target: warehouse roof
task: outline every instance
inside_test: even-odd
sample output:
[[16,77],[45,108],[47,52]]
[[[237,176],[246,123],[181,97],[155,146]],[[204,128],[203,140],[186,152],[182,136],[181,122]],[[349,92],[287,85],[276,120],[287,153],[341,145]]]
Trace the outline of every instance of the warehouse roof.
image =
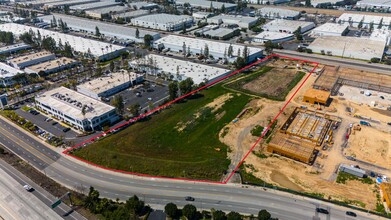
[[129,18],[133,18],[138,17],[149,14],[150,13],[149,10],[144,10],[138,9],[140,10],[131,11],[122,13],[118,13],[112,16],[115,16],[113,17]]
[[35,0],[33,1],[28,1],[22,2],[18,2],[18,4],[27,5],[43,5],[47,3],[60,2],[64,1],[62,0]]
[[19,73],[23,73],[23,71],[19,70],[8,65],[4,63],[0,62],[0,78],[7,78],[12,77],[18,74]]
[[350,21],[358,23],[361,21],[362,21],[365,23],[369,23],[373,22],[375,24],[379,24],[382,19],[382,25],[389,25],[391,21],[391,17],[389,16],[368,15],[364,14],[363,14],[344,13],[337,19],[339,20],[347,22]]
[[[57,32],[39,28],[24,25],[13,23],[7,23],[5,24],[0,24],[0,29],[4,31],[8,31],[12,32],[16,35],[20,35],[31,30],[35,32],[39,31],[42,37],[51,36],[57,42],[62,41],[62,43],[68,42],[72,48],[76,51],[84,53],[90,52],[93,56],[99,57],[104,54],[108,54],[114,51],[126,49],[124,47],[98,41],[76,36]],[[94,30],[95,32],[95,26],[93,26]]]
[[314,25],[314,23],[312,22],[300,21],[294,20],[276,19],[275,19],[264,25],[263,26],[264,29],[274,29],[287,30],[292,33],[298,29],[300,27],[303,29],[308,26]]
[[93,2],[97,2],[100,0],[62,0],[64,1],[60,1],[45,3],[45,6],[52,7],[56,7],[68,5],[75,5],[89,3]]
[[347,29],[349,25],[347,24],[330,23],[326,23],[324,24],[319,26],[312,30],[312,32],[325,32],[330,33],[343,35],[341,34]]
[[331,93],[328,91],[320,90],[311,88],[307,90],[304,95],[304,98],[310,98],[316,100],[321,103],[327,103],[327,102],[329,98]]
[[293,34],[278,32],[266,31],[264,31],[255,36],[253,37],[255,38],[269,40],[273,41],[274,40],[282,39],[286,38],[293,37]]
[[255,22],[259,19],[255,17],[243,16],[239,16],[227,15],[221,14],[223,15],[219,15],[212,17],[208,18],[208,20],[216,20],[220,19],[224,21],[229,21],[229,20],[242,23],[250,23]]
[[256,12],[263,16],[272,17],[283,17],[281,18],[290,17],[296,17],[300,15],[300,13],[301,12],[292,10],[284,9],[269,7],[265,7],[258,9]]
[[268,150],[271,148],[279,153],[283,153],[287,156],[294,157],[299,157],[304,159],[308,162],[313,155],[314,154],[315,146],[310,142],[290,135],[286,135],[278,131],[272,139],[268,146]]
[[116,5],[120,5],[121,3],[122,2],[108,1],[104,1],[100,2],[90,3],[78,5],[72,6],[69,8],[72,10],[81,10],[79,11],[85,10],[97,8],[108,6]]
[[[313,47],[320,48],[324,48],[325,51],[330,50],[330,51],[335,50],[343,50],[347,53],[347,52],[354,53],[357,58],[364,56],[365,57],[382,57],[384,52],[385,46],[385,42],[354,37],[336,36],[323,36],[316,39],[310,44],[309,48],[312,49]],[[337,53],[333,55],[338,55]]]
[[[176,75],[177,69],[179,67],[179,73],[187,78],[189,77],[192,78],[195,84],[198,84],[204,81],[204,79],[211,80],[224,74],[230,71],[230,70],[191,62],[158,55],[151,54],[143,58],[147,65],[151,59],[159,70]],[[138,61],[133,61],[132,64],[138,65],[137,64],[142,65],[142,62]]]
[[23,43],[18,43],[20,44],[16,44],[5,46],[0,48],[0,54],[3,53],[10,51],[18,50],[20,49],[24,49],[31,48],[31,46],[27,44]]
[[379,7],[391,7],[391,0],[362,0],[357,2],[357,6],[370,6],[374,7],[372,6]]
[[[81,120],[87,119],[91,120],[95,117],[100,116],[106,113],[115,109],[114,107],[82,94],[70,89],[63,87],[59,87],[54,89],[50,90],[39,95],[35,98],[37,101],[47,105],[55,109],[60,110],[64,113],[76,119]],[[82,112],[83,106],[86,106],[86,111],[84,116]]]
[[[156,41],[155,42],[156,45],[161,43],[164,44],[168,43],[166,44],[174,45],[178,47],[182,47],[184,42],[189,48],[193,49],[197,49],[204,48],[206,44],[207,45],[210,52],[212,52],[222,54],[228,49],[231,44],[234,52],[236,52],[239,48],[242,52],[244,48],[244,46],[240,45],[227,43],[218,41],[213,41],[196,38],[192,38],[176,35],[169,35]],[[260,48],[252,47],[248,47],[250,56],[251,55],[259,52],[263,50]]]
[[177,0],[176,3],[179,4],[183,4],[188,3],[192,6],[195,7],[210,8],[211,4],[214,8],[220,9],[224,4],[225,8],[229,8],[236,7],[236,4],[221,2],[214,1],[200,0]]
[[47,51],[40,51],[42,52],[28,54],[28,55],[21,56],[8,60],[9,62],[13,63],[18,64],[33,60],[40,59],[40,58],[49,56],[53,55],[53,54]]
[[[135,40],[136,34],[136,28],[127,27],[120,25],[104,22],[88,19],[81,18],[59,14],[53,14],[57,20],[61,19],[67,23],[68,27],[75,29],[81,29],[95,34],[95,27],[98,27],[101,33],[107,36],[115,36],[121,39],[130,39]],[[149,34],[156,39],[160,37],[159,33],[150,31],[143,30],[139,30],[139,36],[141,41],[145,35]],[[49,23],[53,19],[53,15],[49,15],[41,17],[44,21]]]
[[146,2],[129,2],[128,5],[133,8],[138,9],[146,8],[151,7],[157,7],[158,5],[154,3]]
[[112,7],[107,7],[96,9],[90,10],[86,10],[87,15],[89,13],[102,14],[100,15],[104,14],[107,14],[113,12],[122,12],[130,9],[129,7],[123,6],[110,6]]
[[222,28],[218,28],[216,29],[212,29],[204,32],[205,35],[209,35],[213,37],[225,37],[225,36],[230,34],[234,32],[235,30],[236,29]]
[[192,17],[187,15],[177,15],[167,14],[161,13],[163,14],[154,14],[143,16],[134,19],[137,20],[148,22],[163,23],[175,23],[184,21],[190,19],[192,19]]
[[113,73],[109,76],[102,77],[94,79],[83,84],[77,86],[77,88],[81,88],[82,89],[91,91],[95,93],[95,94],[99,94],[101,93],[109,90],[123,84],[134,80],[137,78],[137,74],[133,72],[128,72],[124,70],[120,72]]
[[[77,61],[73,59],[65,57],[61,57],[56,59],[44,62],[31,66],[30,66],[26,68],[32,72],[38,73],[41,71],[46,71],[50,70],[55,69],[61,66],[65,66],[71,64],[76,63]],[[26,72],[28,72],[27,69]]]

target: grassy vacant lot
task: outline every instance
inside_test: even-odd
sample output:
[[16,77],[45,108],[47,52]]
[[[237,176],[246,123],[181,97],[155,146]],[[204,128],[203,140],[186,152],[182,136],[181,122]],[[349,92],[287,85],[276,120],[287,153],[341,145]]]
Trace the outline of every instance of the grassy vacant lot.
[[274,100],[280,101],[284,101],[286,96],[305,75],[305,72],[298,72],[294,69],[285,68],[275,68],[266,66],[262,68],[255,72],[251,73],[246,76],[227,84],[226,83],[226,87],[239,91],[258,96]]
[[[115,134],[74,152],[75,155],[97,164],[112,168],[154,175],[216,180],[220,180],[223,173],[228,167],[230,162],[227,158],[227,146],[218,141],[218,135],[221,129],[241,112],[250,99],[248,95],[227,91],[220,84],[201,92],[199,97],[191,99],[183,103],[176,104],[157,115],[152,116],[150,120],[137,123]],[[231,93],[230,98],[224,102],[220,108],[205,106],[219,97],[227,96],[227,93]]]

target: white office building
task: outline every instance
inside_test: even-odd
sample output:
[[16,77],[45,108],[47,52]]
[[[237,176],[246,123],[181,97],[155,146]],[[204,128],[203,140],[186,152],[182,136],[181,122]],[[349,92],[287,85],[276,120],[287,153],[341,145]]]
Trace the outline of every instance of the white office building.
[[[34,32],[36,35],[39,30],[42,37],[51,36],[57,43],[61,40],[62,44],[68,43],[72,48],[75,51],[82,54],[87,54],[92,56],[99,60],[106,60],[114,58],[120,55],[127,48],[120,46],[116,45],[98,41],[73,35],[61,33],[44,29],[18,24],[12,23],[8,23],[4,24],[0,24],[0,29],[4,31],[8,31],[12,33],[17,36],[30,31]],[[91,28],[95,29],[95,25]]]
[[206,65],[172,58],[169,57],[150,54],[141,59],[133,61],[129,64],[134,68],[146,72],[151,75],[158,75],[163,76],[169,79],[180,81],[184,80],[188,78],[192,78],[193,82],[196,84],[203,82],[213,81],[219,78],[223,77],[231,72],[230,70]]
[[[244,46],[240,45],[227,43],[223,42],[213,41],[196,38],[192,38],[181,36],[173,35],[169,35],[154,42],[154,48],[159,49],[169,48],[172,51],[178,52],[182,52],[184,47],[190,49],[191,54],[200,54],[205,48],[207,46],[209,50],[209,54],[216,59],[224,59],[230,46],[232,47],[233,53],[231,57],[227,57],[228,61],[232,62],[236,60],[238,52],[243,52]],[[252,62],[263,55],[263,49],[254,47],[248,47],[249,55],[248,62]]]
[[277,32],[264,31],[253,37],[253,42],[260,43],[264,44],[265,42],[270,41],[273,43],[279,43],[289,41],[294,39],[294,35],[289,33]]
[[133,85],[140,83],[144,80],[142,75],[133,72],[129,72],[125,70],[121,70],[120,72],[112,73],[108,76],[97,78],[77,86],[77,91],[92,98],[99,100],[104,97],[108,97],[128,88]]
[[330,23],[326,23],[317,27],[311,31],[311,35],[314,37],[325,36],[344,36],[349,31],[348,29],[349,25],[347,24]]
[[356,7],[363,8],[373,8],[382,9],[386,9],[390,10],[391,8],[391,1],[389,0],[361,0],[356,3]]
[[62,21],[67,23],[68,27],[75,31],[86,32],[91,34],[95,34],[95,28],[98,27],[101,34],[105,36],[114,38],[118,39],[136,41],[134,42],[142,43],[145,35],[151,35],[155,40],[160,38],[160,34],[156,32],[139,29],[139,38],[136,37],[136,28],[104,22],[81,18],[73,16],[69,16],[60,14],[51,15],[40,17],[44,22],[50,23],[54,16],[57,20],[61,19]]
[[20,44],[15,44],[2,47],[0,47],[0,54],[5,54],[17,52],[21,50],[26,50],[31,48],[31,46],[24,43],[18,43]]
[[362,24],[362,28],[367,29],[369,29],[372,22],[374,28],[376,29],[381,22],[383,28],[384,27],[389,27],[389,26],[391,22],[391,17],[387,16],[374,15],[358,14],[346,13],[344,13],[337,19],[338,23],[344,24],[348,24],[350,26],[354,27],[358,27],[360,23]]
[[7,62],[15,68],[22,69],[28,66],[29,66],[41,63],[47,61],[52,60],[56,58],[55,55],[47,51],[40,51],[42,52],[32,53],[27,55],[23,55],[9,60]]
[[309,45],[308,49],[311,49],[313,52],[335,56],[341,56],[339,57],[367,60],[374,58],[382,59],[383,54],[385,49],[385,42],[383,41],[372,40],[365,38],[352,37],[340,36],[324,36],[318,38],[313,42]]
[[214,1],[200,0],[177,0],[175,1],[176,5],[184,6],[185,3],[190,4],[190,6],[194,8],[209,9],[212,7],[214,9],[221,9],[224,4],[226,11],[234,11],[237,5],[235,4],[223,2]]
[[11,86],[15,83],[12,78],[18,74],[20,74],[24,72],[20,70],[12,67],[4,63],[0,62],[0,85],[5,87],[10,86]]
[[161,14],[150,14],[152,15],[148,15],[132,19],[131,22],[134,26],[137,26],[159,30],[168,31],[175,31],[182,30],[183,26],[190,27],[193,25],[194,21],[193,17],[185,15],[181,15]]
[[57,72],[76,66],[79,62],[73,59],[72,59],[65,57],[60,57],[62,58],[57,58],[53,60],[51,60],[27,67],[23,70],[27,73],[32,74],[39,74],[42,72],[41,71],[46,74],[49,74]]
[[300,13],[299,11],[284,9],[272,7],[264,7],[259,9],[255,12],[256,17],[257,16],[259,16],[263,18],[270,19],[282,19],[295,20],[299,18],[300,17]]
[[217,24],[219,25],[223,23],[225,24],[234,25],[238,25],[239,28],[250,28],[255,25],[258,21],[258,18],[245,16],[241,16],[225,15],[216,15],[218,16],[211,17],[207,19],[207,22],[210,24]]
[[109,105],[85,95],[64,87],[60,87],[53,89],[36,96],[35,101],[38,108],[47,113],[82,131],[89,131],[98,129],[102,126],[111,124],[119,120],[115,107]]
[[295,32],[300,26],[301,28],[301,33],[304,33],[314,28],[315,28],[315,24],[312,22],[301,21],[291,20],[279,19],[275,19],[264,25],[263,24],[263,29],[266,31],[278,32],[291,33]]

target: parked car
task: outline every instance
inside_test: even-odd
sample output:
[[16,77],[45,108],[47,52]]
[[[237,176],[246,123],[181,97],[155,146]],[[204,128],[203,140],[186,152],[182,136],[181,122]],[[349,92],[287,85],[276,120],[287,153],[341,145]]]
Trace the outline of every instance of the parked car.
[[348,212],[347,210],[346,215],[354,217],[357,217],[357,214],[353,212],[349,211]]
[[48,122],[52,121],[54,119],[50,118],[46,118],[45,121]]
[[195,199],[193,197],[189,196],[185,197],[185,200],[188,201],[195,201]]
[[52,124],[53,126],[58,124],[58,122],[54,121]]
[[28,190],[26,191],[30,192],[34,191],[34,188],[27,184],[23,186],[25,190]]
[[329,211],[325,209],[321,208],[316,208],[316,211],[320,213],[327,214],[329,214]]
[[70,128],[65,128],[64,127],[63,132],[67,132],[71,130]]

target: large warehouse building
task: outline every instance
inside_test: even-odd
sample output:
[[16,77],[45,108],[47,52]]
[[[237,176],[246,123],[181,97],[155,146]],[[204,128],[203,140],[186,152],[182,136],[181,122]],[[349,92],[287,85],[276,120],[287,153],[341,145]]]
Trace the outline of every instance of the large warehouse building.
[[311,31],[311,35],[314,37],[325,36],[344,36],[349,31],[348,28],[349,25],[347,24],[330,23],[326,23],[317,27]]
[[146,28],[150,28],[159,30],[168,31],[175,31],[182,30],[184,26],[186,27],[190,27],[192,26],[194,22],[193,17],[185,15],[181,15],[161,14],[150,14],[152,15],[148,15],[132,19],[131,22],[134,26],[138,26]]
[[356,3],[356,7],[365,8],[371,8],[386,9],[390,10],[391,8],[391,1],[389,0],[361,0]]
[[25,67],[37,64],[51,60],[55,59],[55,55],[47,51],[40,51],[42,52],[33,53],[13,58],[7,61],[9,64],[16,68],[21,69],[25,68]]
[[207,22],[210,24],[217,24],[219,25],[223,23],[226,24],[234,25],[238,25],[239,28],[250,28],[255,25],[258,21],[258,18],[252,17],[241,16],[225,15],[218,15],[213,17],[207,18]]
[[264,31],[253,37],[253,42],[262,43],[266,43],[264,42],[270,41],[273,43],[279,43],[287,41],[292,40],[294,39],[294,35],[289,33],[277,32]]
[[113,6],[101,8],[97,9],[87,10],[85,12],[86,15],[96,19],[108,18],[112,18],[110,16],[113,14],[126,12],[127,11],[129,10],[129,7],[117,5],[118,6]]
[[97,2],[84,4],[72,6],[71,5],[70,10],[81,12],[82,11],[97,9],[107,7],[119,5],[121,4],[121,2],[111,1],[103,1],[101,2]]
[[4,86],[5,87],[10,86],[14,84],[13,77],[19,74],[24,72],[20,70],[12,67],[4,63],[0,62],[0,86]]
[[68,27],[69,27],[73,30],[95,34],[95,28],[98,27],[101,34],[106,35],[104,36],[120,39],[127,40],[131,40],[139,43],[143,42],[144,35],[151,35],[155,40],[160,38],[160,34],[156,32],[149,31],[143,30],[139,30],[139,38],[136,37],[136,28],[128,27],[123,26],[105,22],[95,21],[90,19],[86,19],[70,16],[59,14],[51,15],[40,17],[43,21],[50,23],[54,16],[58,20],[60,19],[67,23]]
[[362,23],[362,28],[368,29],[369,28],[371,23],[373,23],[374,28],[377,28],[380,23],[381,23],[383,27],[387,27],[390,25],[391,21],[391,17],[387,16],[383,16],[360,14],[343,13],[337,20],[339,23],[343,24],[347,24],[353,27],[358,27],[359,24]]
[[36,96],[35,101],[38,108],[59,119],[71,125],[75,128],[82,131],[89,131],[98,129],[104,125],[109,125],[119,120],[115,107],[109,105],[65,87],[59,87],[54,89],[53,89]]
[[123,70],[120,72],[112,73],[111,75],[94,79],[83,84],[77,86],[77,91],[92,98],[100,100],[101,98],[108,97],[130,87],[131,85],[135,85],[143,81],[143,76],[139,74]]
[[71,6],[83,4],[97,2],[99,2],[99,0],[70,0],[66,1],[62,1],[46,3],[44,5],[45,8],[64,8],[66,6]]
[[57,32],[52,31],[44,29],[23,25],[12,23],[0,24],[0,29],[4,31],[8,31],[13,33],[14,35],[18,36],[24,33],[31,31],[35,33],[39,31],[42,37],[51,36],[57,43],[61,41],[63,44],[68,43],[72,47],[74,51],[85,54],[89,54],[99,60],[106,60],[111,59],[120,55],[127,48],[120,46],[111,44],[76,36]]
[[18,43],[20,44],[16,44],[5,46],[0,48],[0,54],[5,54],[12,53],[22,50],[30,49],[31,47],[31,46],[24,43]]
[[175,2],[177,6],[178,5],[185,6],[183,5],[187,3],[189,4],[194,8],[208,9],[208,11],[211,7],[214,9],[221,9],[224,4],[226,11],[234,11],[237,5],[235,4],[223,2],[214,1],[200,0],[176,0]]
[[304,33],[314,28],[315,28],[315,24],[312,22],[301,21],[291,20],[279,19],[275,19],[270,22],[263,25],[263,29],[267,31],[290,33],[291,33],[295,32],[300,26],[301,28],[301,32]]
[[33,74],[41,74],[41,71],[46,74],[49,74],[57,72],[76,66],[78,63],[76,60],[65,57],[61,57],[53,60],[51,60],[41,63],[31,66],[25,68],[24,70],[26,73]]
[[262,8],[257,10],[254,14],[261,17],[269,19],[282,19],[295,20],[299,18],[300,17],[300,13],[299,11],[284,9],[277,8],[271,7],[264,7]]
[[[232,57],[227,57],[228,61],[232,62],[236,60],[238,52],[243,52],[244,46],[240,45],[232,44],[221,42],[207,40],[196,38],[190,38],[181,36],[173,35],[169,35],[154,42],[154,48],[159,49],[168,48],[172,51],[179,52],[183,50],[184,46],[190,49],[191,54],[200,54],[205,48],[207,46],[209,50],[209,54],[213,56],[216,59],[224,59],[229,47],[232,46],[233,52]],[[248,47],[249,53],[248,62],[252,62],[263,55],[263,49],[259,48],[252,47]]]
[[364,38],[351,37],[339,36],[324,36],[316,39],[312,42],[308,48],[312,50],[313,52],[318,53],[349,58],[368,60],[371,60],[371,58],[377,58],[382,59],[385,48],[385,42],[373,40],[371,40]]
[[202,82],[212,81],[224,76],[232,71],[230,70],[186,61],[158,55],[150,54],[142,59],[133,61],[130,65],[134,68],[139,70],[144,71],[151,75],[155,75],[159,74],[164,75],[169,79],[180,81],[184,80],[187,78],[192,78],[195,84],[198,84]]

